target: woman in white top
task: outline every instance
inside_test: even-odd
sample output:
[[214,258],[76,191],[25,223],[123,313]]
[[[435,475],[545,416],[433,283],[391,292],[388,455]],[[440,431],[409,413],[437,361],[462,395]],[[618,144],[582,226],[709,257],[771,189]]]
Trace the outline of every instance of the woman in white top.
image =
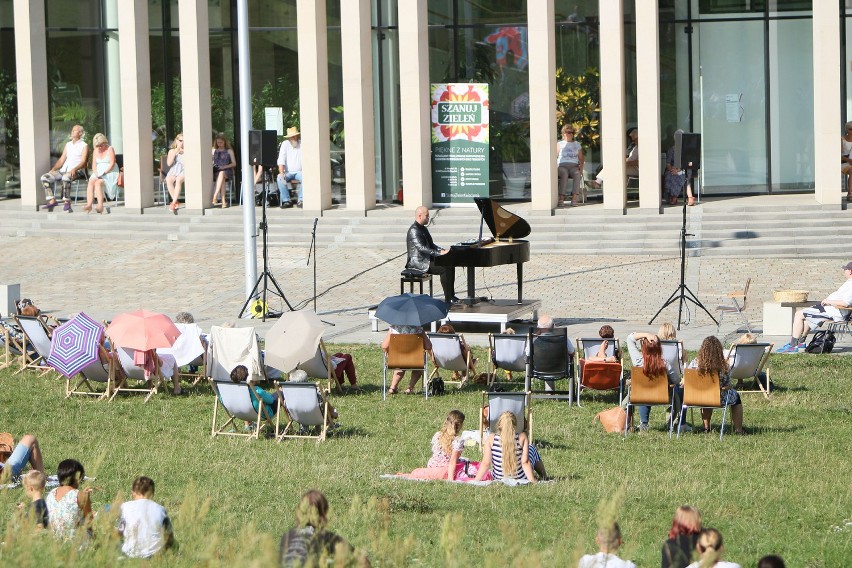
[[185,171],[183,162],[184,144],[184,136],[180,132],[176,137],[171,149],[169,150],[166,163],[169,169],[165,179],[168,191],[172,201],[169,208],[176,216],[179,205],[178,200],[180,196],[185,177]]
[[702,530],[699,536],[696,548],[701,556],[699,560],[686,567],[688,568],[741,568],[739,564],[722,560],[723,544],[722,536],[717,529],[707,528]]
[[116,161],[115,149],[110,146],[105,135],[97,132],[93,139],[94,150],[92,156],[91,175],[88,180],[87,191],[87,203],[84,209],[88,214],[92,209],[94,197],[97,196],[97,205],[95,209],[98,214],[102,214],[106,208],[106,213],[110,212],[109,207],[104,208],[104,195],[105,189],[108,195],[114,195],[119,171]]
[[570,177],[573,182],[571,205],[575,206],[579,197],[583,179],[584,157],[582,146],[574,140],[575,128],[567,123],[561,130],[562,138],[557,147],[558,181],[558,198],[560,206],[564,203],[566,186]]

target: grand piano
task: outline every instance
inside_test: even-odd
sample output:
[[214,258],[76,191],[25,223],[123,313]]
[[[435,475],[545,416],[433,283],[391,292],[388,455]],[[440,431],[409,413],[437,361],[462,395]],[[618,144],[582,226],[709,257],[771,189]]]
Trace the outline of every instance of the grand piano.
[[[522,239],[530,234],[531,230],[527,221],[503,208],[490,198],[476,197],[474,201],[481,212],[479,238],[471,242],[452,245],[448,253],[434,258],[436,265],[448,267],[467,267],[467,298],[463,299],[464,303],[471,305],[479,301],[476,297],[475,268],[512,264],[516,264],[517,276],[518,304],[522,304],[523,278],[523,263],[530,259],[529,242]],[[483,238],[483,223],[487,225],[493,238]]]

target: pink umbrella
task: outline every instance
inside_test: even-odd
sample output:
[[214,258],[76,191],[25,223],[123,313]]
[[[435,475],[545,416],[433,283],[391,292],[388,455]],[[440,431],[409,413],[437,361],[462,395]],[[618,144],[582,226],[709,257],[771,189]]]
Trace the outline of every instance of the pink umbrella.
[[116,316],[105,330],[106,334],[115,345],[140,351],[146,351],[162,347],[171,347],[181,333],[170,318],[163,314],[155,313],[144,310],[138,310]]

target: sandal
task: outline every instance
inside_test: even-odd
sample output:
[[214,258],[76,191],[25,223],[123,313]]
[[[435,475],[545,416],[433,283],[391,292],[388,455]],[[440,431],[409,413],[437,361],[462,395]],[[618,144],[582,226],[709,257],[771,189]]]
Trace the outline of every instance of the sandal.
[[410,387],[409,387],[405,389],[404,394],[409,395],[413,394],[413,389]]
[[688,197],[688,201],[687,205],[690,206],[694,206],[695,204],[695,198],[693,197]]
[[387,392],[388,395],[393,395],[398,394],[398,389],[396,388],[389,388]]

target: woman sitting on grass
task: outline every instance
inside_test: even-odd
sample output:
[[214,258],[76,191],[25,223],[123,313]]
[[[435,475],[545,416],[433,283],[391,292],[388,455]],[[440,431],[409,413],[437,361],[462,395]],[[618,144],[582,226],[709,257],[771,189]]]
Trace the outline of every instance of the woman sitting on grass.
[[739,564],[722,560],[723,542],[722,535],[716,529],[710,528],[701,530],[696,547],[701,559],[687,566],[687,568],[741,568]]
[[[443,479],[459,481],[470,481],[477,472],[481,464],[461,458],[461,454],[464,448],[464,443],[460,436],[466,416],[460,410],[452,410],[448,414],[440,430],[433,435],[431,442],[432,455],[428,461],[426,468],[419,468],[412,471],[407,477],[415,479],[426,479],[430,480]],[[486,474],[485,479],[490,479],[490,474]]]
[[[743,410],[741,398],[736,390],[730,387],[729,365],[725,357],[723,346],[716,336],[709,336],[704,339],[694,360],[689,364],[689,368],[696,368],[703,374],[718,375],[721,388],[720,405],[728,404],[731,409],[732,420],[736,434],[744,434],[743,425]],[[705,433],[710,431],[710,422],[712,415],[712,409],[702,409],[701,413]]]
[[84,468],[80,462],[72,459],[66,459],[59,463],[57,470],[57,475],[60,485],[49,493],[45,499],[47,507],[50,527],[57,538],[69,540],[74,538],[77,527],[90,523],[92,518],[90,495],[92,491],[91,487],[80,491],[79,486],[85,476]]
[[496,480],[509,479],[527,480],[531,483],[535,483],[536,479],[533,470],[537,471],[542,478],[546,477],[543,463],[535,447],[531,445],[525,432],[516,433],[517,420],[513,412],[506,411],[500,415],[497,424],[498,433],[491,433],[482,444],[483,450],[483,459],[474,481],[482,481],[490,469],[492,478]]
[[661,568],[685,568],[691,563],[701,529],[701,519],[700,512],[696,508],[684,505],[676,510],[668,536],[668,540],[662,545],[662,557]]

